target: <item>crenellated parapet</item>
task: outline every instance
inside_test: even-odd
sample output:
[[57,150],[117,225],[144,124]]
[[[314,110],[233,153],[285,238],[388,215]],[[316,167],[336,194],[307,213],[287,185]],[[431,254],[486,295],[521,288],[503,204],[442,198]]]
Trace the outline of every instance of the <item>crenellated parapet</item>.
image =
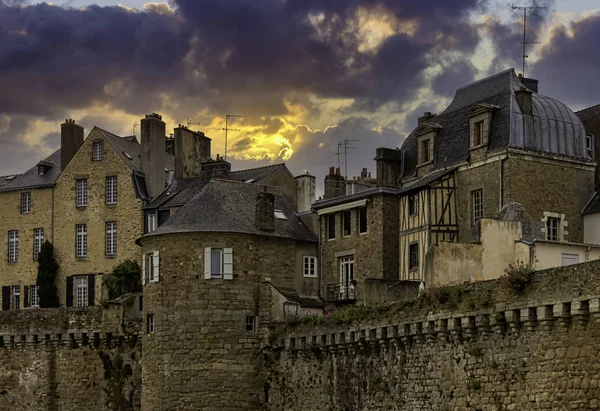
[[292,352],[319,349],[325,353],[340,350],[361,350],[368,347],[376,349],[392,347],[401,348],[410,345],[439,342],[453,342],[460,343],[472,340],[488,339],[492,334],[517,336],[523,333],[536,332],[566,332],[572,328],[585,329],[591,322],[600,324],[600,296],[573,299],[523,303],[501,303],[492,308],[468,312],[446,312],[428,315],[407,320],[388,321],[380,323],[372,322],[368,324],[355,325],[347,327],[335,326],[326,330],[321,327],[308,331],[303,329],[290,330],[285,340],[285,349]]

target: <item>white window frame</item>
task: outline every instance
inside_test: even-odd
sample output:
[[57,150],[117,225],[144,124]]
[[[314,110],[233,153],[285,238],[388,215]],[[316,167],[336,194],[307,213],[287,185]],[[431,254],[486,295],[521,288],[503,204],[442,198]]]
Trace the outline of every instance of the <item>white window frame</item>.
[[32,231],[34,231],[33,258],[33,259],[37,261],[41,250],[42,245],[44,242],[44,229],[42,228],[36,228]]
[[472,211],[472,223],[474,224],[478,222],[483,216],[484,211],[483,198],[483,190],[481,189],[471,191]]
[[88,288],[89,285],[87,276],[74,276],[75,307],[83,307],[88,306],[89,300],[88,302],[88,297],[89,293]]
[[[204,262],[204,278],[208,280],[213,279],[233,280],[233,253],[232,248],[220,247],[210,248],[212,247],[205,247]],[[221,250],[220,266],[219,269],[220,273],[213,273],[212,264],[212,254],[213,250]]]
[[304,277],[308,277],[315,278],[318,276],[317,271],[317,257],[315,256],[304,256],[303,259],[303,273]]
[[287,216],[285,214],[282,210],[278,209],[275,209],[274,211],[274,215],[276,219],[283,220],[288,220]]
[[589,151],[593,151],[594,149],[594,137],[595,136],[587,134],[585,138],[586,145],[586,149]]
[[109,205],[116,204],[118,199],[118,195],[117,186],[118,181],[117,176],[107,176],[105,180],[105,194],[106,204]]
[[102,159],[102,141],[97,141],[92,143],[92,161],[101,161]]
[[88,197],[87,193],[88,183],[87,179],[76,179],[76,207],[86,207],[88,203]]
[[13,309],[16,310],[20,309],[21,305],[20,300],[21,293],[20,292],[20,285],[15,285],[17,286],[12,286],[12,299]]
[[18,262],[19,252],[19,230],[10,230],[8,233],[9,240],[8,251],[8,263],[14,263]]
[[142,281],[143,285],[150,283],[154,283],[160,281],[160,255],[159,251],[152,251],[154,252],[147,253],[143,255],[142,264]]
[[27,214],[31,213],[31,192],[25,192],[21,193],[21,214]]
[[115,221],[105,222],[105,256],[117,256],[117,224]]
[[155,330],[155,323],[154,314],[152,314],[148,313],[146,319],[146,333],[149,334],[153,334]]
[[[560,241],[561,219],[557,217],[548,217],[546,221],[546,239],[549,241]],[[554,222],[556,222],[556,226],[554,227],[553,221]],[[555,235],[553,235],[552,231],[555,231]]]
[[147,232],[150,233],[156,230],[157,226],[157,213],[151,213],[147,215]]
[[87,256],[87,224],[76,224],[76,257],[81,258]]
[[30,306],[33,307],[39,307],[39,286],[37,285],[32,285],[29,287],[30,299]]

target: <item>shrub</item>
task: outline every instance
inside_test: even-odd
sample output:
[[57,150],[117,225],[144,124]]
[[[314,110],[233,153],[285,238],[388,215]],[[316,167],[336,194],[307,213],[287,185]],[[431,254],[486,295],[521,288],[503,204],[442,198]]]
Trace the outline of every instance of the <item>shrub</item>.
[[532,281],[535,270],[531,265],[519,261],[515,264],[510,264],[504,271],[504,273],[500,279],[502,284],[503,284],[517,294],[522,294]]
[[105,284],[107,285],[109,294],[109,299],[115,299],[122,295],[140,290],[141,286],[140,277],[141,279],[141,269],[138,263],[132,259],[128,259],[113,268],[112,276],[105,278]]
[[50,242],[46,241],[42,244],[38,259],[38,269],[37,282],[39,294],[39,305],[43,308],[51,308],[60,307],[56,284],[56,279],[59,267],[59,265],[54,256],[53,246]]

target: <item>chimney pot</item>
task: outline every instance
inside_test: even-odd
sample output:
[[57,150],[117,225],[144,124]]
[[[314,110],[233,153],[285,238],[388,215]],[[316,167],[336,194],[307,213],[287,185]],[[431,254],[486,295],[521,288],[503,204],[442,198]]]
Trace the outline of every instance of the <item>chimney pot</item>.
[[339,175],[337,176],[341,175],[341,172],[340,167],[337,167],[336,170],[336,175]]
[[329,170],[329,175],[334,175],[335,173],[334,169],[335,171],[335,168],[334,167],[330,167]]

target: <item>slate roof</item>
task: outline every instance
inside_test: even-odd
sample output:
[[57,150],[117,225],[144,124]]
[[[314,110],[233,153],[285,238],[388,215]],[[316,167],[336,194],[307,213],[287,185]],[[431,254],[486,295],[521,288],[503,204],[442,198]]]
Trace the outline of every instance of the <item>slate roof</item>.
[[[148,204],[145,208],[166,208],[184,205],[211,180],[201,177],[189,178],[176,180],[161,194]],[[249,169],[229,172],[221,177],[222,180],[228,180],[247,183],[248,184],[259,184],[281,167],[287,169],[284,162],[277,164]]]
[[597,187],[597,189],[592,198],[588,203],[582,213],[583,214],[589,214],[596,213],[600,212],[600,193]]
[[[533,112],[533,123],[528,127],[514,93],[525,86],[516,75],[513,68],[473,83],[458,89],[452,103],[441,113],[429,121],[442,127],[434,142],[434,169],[442,169],[466,161],[469,157],[470,134],[468,113],[475,104],[482,103],[497,106],[493,115],[488,145],[488,152],[500,151],[512,147],[531,151],[544,152],[576,158],[581,161],[591,161],[585,148],[585,129],[579,118],[564,104],[556,100],[536,93],[532,93]],[[418,153],[416,129],[407,138],[401,148],[406,150],[404,169],[404,177],[416,174]]]
[[[142,238],[165,234],[203,232],[241,233],[277,237],[316,242],[318,238],[310,232],[295,213],[295,207],[289,201],[281,190],[275,187],[236,182],[216,179],[206,182],[200,191],[196,191],[192,198],[164,223],[151,233],[147,234]],[[255,209],[257,193],[265,191],[275,194],[275,209],[281,210],[286,216],[288,220],[275,219],[275,230],[271,232],[260,231],[256,228],[255,217]]]
[[48,165],[52,165],[43,176],[38,175],[38,169],[37,164],[22,174],[16,175],[15,179],[7,180],[5,178],[10,176],[0,177],[0,192],[13,191],[31,188],[41,188],[54,186],[61,171],[60,165],[61,161],[60,148],[42,161]]
[[584,121],[589,118],[596,114],[600,113],[600,104],[594,106],[586,108],[576,112],[575,114],[577,114],[582,121]]

